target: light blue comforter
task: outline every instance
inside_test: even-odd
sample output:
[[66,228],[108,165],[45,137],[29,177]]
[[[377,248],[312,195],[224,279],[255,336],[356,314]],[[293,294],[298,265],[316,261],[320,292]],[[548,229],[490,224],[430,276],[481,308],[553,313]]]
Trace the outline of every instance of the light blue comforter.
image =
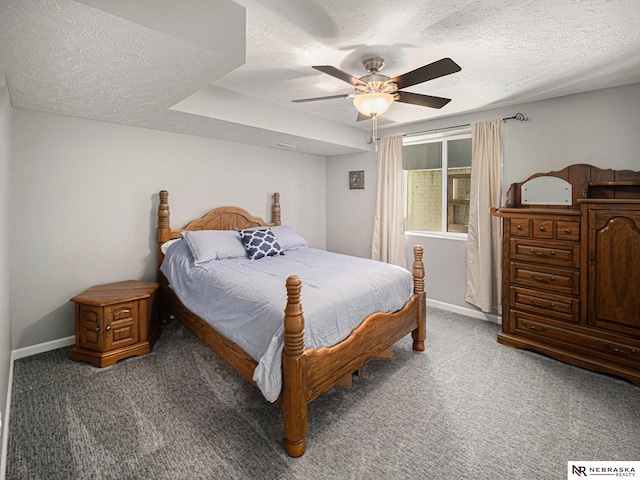
[[282,386],[282,354],[284,342],[284,310],[287,300],[285,284],[287,276],[298,275],[302,281],[301,303],[304,309],[306,348],[316,348],[332,346],[343,340],[369,315],[375,312],[398,311],[412,295],[412,276],[406,269],[381,262],[308,248],[287,251],[282,255],[252,261],[246,258],[214,260],[196,267],[186,241],[182,240],[170,246],[160,268],[179,298],[187,308],[205,320],[219,332],[237,344],[258,363],[253,378],[268,401],[276,401]]

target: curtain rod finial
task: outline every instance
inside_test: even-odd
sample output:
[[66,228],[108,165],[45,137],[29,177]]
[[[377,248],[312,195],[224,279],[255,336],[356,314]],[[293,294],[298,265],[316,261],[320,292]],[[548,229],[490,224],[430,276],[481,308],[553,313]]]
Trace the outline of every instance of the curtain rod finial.
[[508,120],[515,119],[519,121],[525,121],[525,122],[529,120],[529,117],[526,115],[522,113],[518,113],[511,117],[503,118],[504,121]]

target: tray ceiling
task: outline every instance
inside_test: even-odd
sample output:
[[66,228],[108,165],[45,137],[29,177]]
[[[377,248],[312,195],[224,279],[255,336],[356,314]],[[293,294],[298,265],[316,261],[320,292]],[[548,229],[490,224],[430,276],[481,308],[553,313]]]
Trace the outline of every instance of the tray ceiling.
[[14,107],[224,139],[279,148],[278,144],[294,145],[298,151],[330,155],[368,150],[369,122],[356,122],[356,111],[349,99],[293,104],[292,99],[350,93],[349,84],[311,69],[311,65],[332,65],[359,77],[366,73],[360,62],[371,55],[386,59],[385,74],[392,77],[444,57],[452,57],[463,71],[409,88],[412,92],[452,98],[441,111],[396,102],[381,120],[388,125],[411,123],[443,116],[640,82],[640,8],[636,0],[605,1],[569,0],[542,2],[529,0],[415,1],[376,2],[323,0],[136,0],[0,0],[0,74],[5,74]]

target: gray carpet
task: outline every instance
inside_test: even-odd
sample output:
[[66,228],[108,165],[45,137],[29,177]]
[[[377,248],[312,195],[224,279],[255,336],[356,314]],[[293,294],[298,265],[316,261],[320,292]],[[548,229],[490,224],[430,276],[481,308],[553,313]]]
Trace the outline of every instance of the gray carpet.
[[69,360],[69,347],[15,361],[6,479],[252,479],[514,479],[518,478],[565,479],[569,460],[640,460],[640,389],[622,380],[569,366],[540,355],[499,345],[496,341],[497,325],[429,308],[427,352],[412,352],[409,337],[396,344],[394,360],[375,360],[365,367],[352,388],[336,387],[310,405],[307,454],[296,460],[284,454],[281,410],[263,400],[260,394],[176,321],[165,328],[151,355],[128,359],[102,370]]

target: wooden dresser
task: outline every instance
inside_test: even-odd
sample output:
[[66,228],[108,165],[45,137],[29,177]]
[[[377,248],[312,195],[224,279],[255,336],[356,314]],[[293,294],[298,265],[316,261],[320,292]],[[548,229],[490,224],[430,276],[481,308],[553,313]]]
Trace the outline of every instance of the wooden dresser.
[[[503,264],[502,329],[498,337],[499,342],[513,347],[530,349],[577,366],[622,377],[640,386],[640,172],[603,170],[587,165],[572,165],[560,171],[537,174],[510,187],[504,207],[492,210],[492,214],[503,218]],[[553,199],[553,204],[543,204],[546,195]]]

